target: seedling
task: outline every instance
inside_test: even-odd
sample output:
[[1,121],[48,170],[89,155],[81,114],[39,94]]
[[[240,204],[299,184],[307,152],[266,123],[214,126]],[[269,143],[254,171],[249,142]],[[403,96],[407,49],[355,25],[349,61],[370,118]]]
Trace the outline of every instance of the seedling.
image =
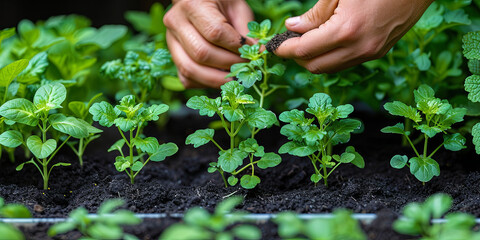
[[289,212],[283,212],[278,214],[273,220],[278,226],[278,235],[283,239],[304,239],[305,236],[308,239],[337,240],[343,239],[344,240],[363,240],[367,239],[361,228],[359,222],[351,217],[351,212],[343,209],[334,210],[332,218],[315,218],[305,221],[299,218],[295,213]]
[[[403,210],[403,216],[394,222],[393,229],[399,233],[422,238],[419,239],[441,239],[460,240],[467,239],[476,240],[480,239],[480,233],[473,230],[476,225],[475,217],[469,214],[463,213],[451,213],[445,214],[451,207],[453,202],[451,197],[445,194],[435,194],[427,199],[424,203],[409,203]],[[438,219],[445,215],[446,221],[442,223],[438,223],[432,222],[432,219]]]
[[112,199],[104,202],[99,208],[97,212],[97,216],[90,216],[87,210],[82,207],[76,209],[69,214],[69,218],[64,222],[53,225],[48,231],[48,235],[52,237],[75,230],[79,231],[83,235],[82,239],[118,239],[133,240],[138,238],[132,235],[124,233],[121,225],[136,225],[141,223],[141,219],[135,216],[131,211],[125,210],[115,210],[124,205],[124,201],[119,199]]
[[[60,108],[66,97],[66,88],[59,83],[45,85],[39,88],[34,95],[33,102],[23,98],[18,98],[8,101],[0,107],[0,114],[3,120],[8,120],[8,124],[22,124],[37,128],[38,136],[29,132],[21,132],[17,130],[10,130],[3,132],[0,136],[0,144],[7,147],[14,148],[24,144],[33,154],[34,158],[18,166],[17,171],[22,170],[25,164],[33,164],[39,171],[43,179],[43,188],[48,190],[48,183],[51,172],[54,167],[61,166],[68,166],[71,164],[60,162],[48,167],[49,164],[60,149],[71,137],[79,139],[87,137],[92,133],[100,131],[84,121],[75,117],[67,116],[61,113],[52,113],[56,110]],[[65,140],[58,146],[57,144],[60,134],[65,134]],[[47,133],[50,131],[55,138],[48,138]]]
[[[140,134],[143,127],[150,121],[155,121],[159,119],[159,115],[166,112],[169,108],[166,104],[153,105],[145,108],[143,103],[136,104],[134,95],[127,95],[121,99],[120,104],[114,107],[110,104],[104,101],[93,104],[89,111],[93,116],[93,120],[98,121],[100,125],[107,127],[116,126],[122,138],[113,144],[108,151],[118,151],[121,155],[116,157],[114,164],[118,172],[125,172],[129,177],[133,185],[134,179],[149,161],[159,162],[164,160],[166,157],[171,156],[178,151],[178,147],[173,143],[160,144],[156,138],[152,137],[144,137]],[[124,155],[123,148],[125,144],[128,148],[128,153]],[[148,155],[148,159],[144,160],[144,155]],[[134,149],[139,154],[134,156]]]
[[324,180],[324,185],[328,186],[327,180],[334,170],[343,163],[351,163],[360,168],[364,168],[365,163],[363,157],[350,146],[346,148],[345,152],[340,155],[331,155],[330,147],[341,143],[345,143],[349,141],[351,133],[361,127],[361,122],[354,119],[347,119],[348,115],[352,113],[354,109],[352,105],[348,104],[335,107],[331,104],[332,100],[327,94],[321,93],[317,93],[310,98],[306,112],[314,116],[311,118],[305,118],[305,112],[297,109],[283,112],[278,118],[282,121],[288,123],[281,128],[281,134],[287,136],[290,141],[281,146],[278,153],[283,154],[287,153],[296,156],[309,158],[315,170],[310,179],[316,184],[322,179]]
[[[412,121],[415,129],[419,130],[423,139],[423,151],[419,152],[410,138],[410,131],[406,131],[403,123],[399,123],[393,126],[386,127],[381,130],[384,133],[400,134],[404,136],[414,151],[416,156],[409,159],[406,155],[396,155],[392,157],[390,163],[393,168],[401,169],[406,166],[410,168],[410,172],[420,181],[424,183],[429,181],[435,176],[440,176],[440,169],[438,164],[432,157],[442,146],[451,151],[458,151],[465,148],[465,139],[460,133],[447,134],[447,130],[451,129],[453,124],[462,121],[467,109],[462,108],[453,108],[447,101],[434,97],[435,93],[433,89],[426,85],[421,85],[414,93],[416,107],[409,106],[402,102],[396,101],[387,103],[383,106],[391,115],[400,116]],[[432,152],[428,153],[428,144],[429,140],[438,134],[443,136],[443,142],[436,148]]]
[[256,227],[251,225],[241,224],[246,221],[245,219],[245,213],[241,211],[234,211],[234,208],[243,202],[243,197],[234,196],[223,201],[218,204],[213,214],[202,208],[195,208],[188,210],[184,217],[184,223],[178,223],[171,226],[164,231],[159,240],[169,240],[174,239],[179,240],[202,239],[247,239],[252,240],[257,239],[261,239],[261,231]]
[[[211,142],[220,150],[218,160],[219,161],[210,163],[210,168],[207,170],[211,173],[218,171],[222,176],[226,187],[228,187],[224,172],[232,174],[228,179],[228,184],[232,185],[236,185],[238,181],[237,175],[250,167],[251,169],[251,174],[243,175],[240,181],[241,186],[248,189],[254,188],[260,182],[260,178],[255,175],[255,165],[262,169],[277,166],[281,161],[281,157],[277,154],[271,152],[265,153],[264,148],[258,144],[254,137],[262,129],[268,128],[278,123],[276,116],[273,112],[266,110],[259,106],[252,96],[244,93],[244,87],[236,81],[232,81],[224,84],[221,88],[221,96],[214,99],[209,98],[205,96],[195,96],[189,99],[186,105],[190,108],[199,110],[200,115],[212,117],[216,114],[220,117],[223,127],[231,139],[228,147],[223,147],[213,139],[215,130],[209,128],[198,130],[187,137],[186,144],[193,144],[195,148]],[[239,143],[235,139],[244,125],[250,130],[251,137]],[[248,164],[242,166],[245,158],[249,160]],[[256,158],[261,158],[258,160],[253,160]]]

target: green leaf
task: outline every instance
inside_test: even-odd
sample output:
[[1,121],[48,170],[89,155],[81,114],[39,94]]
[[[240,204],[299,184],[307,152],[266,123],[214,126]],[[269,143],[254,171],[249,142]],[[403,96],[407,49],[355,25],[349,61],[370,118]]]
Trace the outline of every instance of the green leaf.
[[348,146],[345,151],[347,153],[351,153],[355,155],[355,157],[353,161],[351,161],[351,163],[359,168],[364,168],[365,166],[365,162],[363,157],[357,152],[356,152],[354,147],[350,146]]
[[256,187],[261,181],[259,177],[250,175],[243,175],[240,181],[241,186],[246,189],[252,189]]
[[384,133],[388,133],[399,134],[403,135],[404,134],[408,136],[409,134],[409,132],[405,132],[404,124],[402,123],[397,123],[396,125],[392,126],[385,127],[381,129],[381,132]]
[[69,163],[64,163],[60,162],[62,163],[57,163],[51,166],[51,168],[61,166],[71,166],[71,164]]
[[115,159],[115,163],[114,164],[116,168],[116,170],[120,172],[124,171],[129,168],[131,167],[131,163],[126,158],[121,156],[117,156]]
[[157,139],[153,137],[150,137],[143,139],[139,137],[135,137],[131,142],[132,143],[139,149],[144,152],[146,152],[150,154],[152,154],[156,152],[159,146],[159,143]]
[[468,16],[463,9],[456,9],[458,10],[448,11],[446,12],[444,16],[445,22],[450,24],[451,23],[455,23],[463,25],[470,25],[471,23],[471,21]]
[[264,148],[263,146],[259,146],[256,140],[251,138],[249,138],[239,143],[239,150],[248,153],[254,153],[254,156],[259,157],[261,157],[265,155]]
[[253,104],[255,102],[252,96],[244,93],[244,87],[241,85],[236,81],[231,81],[226,83],[221,86],[221,92],[222,100],[224,101],[228,101],[230,104],[230,106],[236,108],[237,105]]
[[21,123],[31,126],[36,126],[39,120],[35,112],[37,110],[33,103],[28,100],[21,98],[9,100],[0,107],[0,115],[10,120]]
[[292,124],[293,125],[302,125],[300,126],[310,125],[312,121],[310,119],[306,119],[304,116],[304,112],[296,109],[293,109],[293,110],[282,112],[279,117],[280,121]]
[[246,117],[244,113],[241,109],[232,107],[232,106],[227,105],[223,105],[221,109],[221,112],[224,116],[227,121],[232,122],[239,121],[243,119]]
[[249,88],[253,86],[257,81],[261,81],[263,76],[261,71],[259,70],[254,70],[252,71],[245,71],[241,72],[237,75],[238,81],[242,83],[242,84],[245,88]]
[[274,74],[278,76],[282,76],[284,73],[286,68],[285,65],[278,63],[276,64],[272,67],[267,69],[267,72],[271,74]]
[[408,161],[408,157],[404,155],[396,155],[392,157],[390,161],[390,164],[393,168],[400,169],[404,167]]
[[475,146],[476,153],[479,154],[480,154],[480,123],[478,123],[473,126],[472,131],[473,140],[472,141]]
[[252,61],[257,60],[261,57],[261,54],[259,52],[260,46],[257,44],[253,44],[255,45],[244,45],[238,49],[241,55],[239,56],[242,58],[248,59]]
[[289,239],[295,237],[300,233],[301,233],[304,228],[304,222],[299,218],[298,218],[296,214],[292,212],[282,212],[278,214],[277,215],[273,220],[277,225],[278,223],[278,234],[281,238],[285,239],[285,238]]
[[430,197],[425,201],[424,206],[425,207],[430,210],[432,214],[432,218],[441,218],[451,207],[453,202],[452,198],[448,195],[439,193],[434,195]]
[[229,177],[228,180],[227,180],[230,186],[235,186],[238,182],[238,178],[236,178],[236,177],[232,175],[232,176]]
[[19,74],[17,78],[17,82],[25,84],[33,84],[39,82],[41,79],[41,75],[45,73],[46,69],[49,65],[48,60],[48,56],[46,52],[41,52],[37,54],[30,60],[28,65],[23,72]]
[[139,124],[138,120],[130,119],[122,117],[119,117],[114,120],[115,125],[120,128],[123,132],[127,132],[135,128]]
[[415,122],[420,122],[422,119],[420,113],[414,108],[403,103],[398,101],[393,101],[395,102],[389,102],[384,105],[384,107],[391,115],[400,116],[413,120]]
[[101,215],[106,214],[110,214],[114,212],[114,210],[124,205],[125,203],[125,201],[121,199],[111,199],[107,200],[103,203],[101,205],[98,209],[97,212],[97,214]]
[[89,136],[89,132],[86,126],[81,122],[77,119],[73,117],[66,117],[65,115],[61,114],[54,114],[49,116],[49,121],[53,128],[58,131],[69,135],[75,138],[82,139],[80,138],[85,138]]
[[322,175],[318,174],[312,174],[310,178],[311,181],[315,183],[317,183],[323,178]]
[[[287,136],[288,139],[291,140],[299,142],[303,142],[303,139],[306,132],[309,128],[297,126],[297,125],[288,124],[286,125],[285,125],[281,128],[280,133],[285,136]],[[317,138],[322,139],[323,137],[320,132],[317,132]]]
[[318,141],[322,140],[327,133],[326,131],[323,131],[319,129],[315,126],[311,126],[307,131],[303,132],[303,135],[301,136],[309,146],[315,146],[320,142]]
[[342,120],[334,122],[328,129],[335,132],[337,135],[341,135],[348,134],[356,130],[360,129],[361,125],[361,123],[359,120],[353,119],[342,119]]
[[131,167],[132,170],[136,172],[141,170],[144,166],[144,164],[140,161],[136,161]]
[[221,104],[221,98],[211,99],[205,96],[195,96],[193,97],[192,97],[187,101],[186,106],[192,109],[194,109],[199,110],[199,114],[203,116],[208,115],[206,116],[212,117],[216,112],[219,108]]
[[177,145],[173,143],[166,143],[158,146],[156,152],[150,155],[150,160],[153,161],[157,162],[162,161],[167,157],[174,155],[176,152],[177,154],[178,149]]
[[265,153],[263,157],[258,161],[257,166],[262,169],[265,169],[270,167],[274,167],[280,164],[282,159],[281,158],[278,154],[269,152],[270,153]]
[[431,61],[429,56],[430,54],[423,53],[416,57],[414,61],[417,66],[417,68],[421,71],[426,71],[430,69],[431,65]]
[[25,162],[21,164],[16,167],[16,171],[21,171],[23,168],[25,164],[35,164],[35,162],[32,158],[31,160]]
[[197,226],[193,225],[178,224],[174,224],[163,232],[159,239],[162,240],[180,240],[203,239],[213,239],[212,233],[207,230]]
[[468,67],[471,73],[476,75],[480,75],[480,60],[475,59],[473,60],[468,60]]
[[7,204],[7,205],[0,207],[0,216],[6,218],[30,218],[33,216],[32,215],[28,209],[28,208],[21,204]]
[[262,234],[258,227],[249,225],[241,225],[234,227],[232,230],[233,234],[239,239],[246,239],[251,240],[260,239],[262,238]]
[[23,143],[23,138],[22,133],[16,130],[10,130],[3,132],[0,136],[0,144],[6,147],[13,148],[15,148],[19,146]]
[[441,133],[442,131],[443,130],[435,126],[429,126],[425,124],[421,124],[423,125],[415,126],[415,128],[419,130],[423,133],[427,135],[428,137],[433,138],[437,133]]
[[470,60],[474,59],[479,60],[480,60],[480,31],[476,31],[478,32],[470,32],[463,36],[463,40],[462,38],[463,43],[462,48],[463,46],[463,53],[465,57],[466,58]]
[[165,104],[161,104],[157,105],[153,105],[145,109],[141,114],[143,121],[156,121],[159,119],[159,115],[164,113],[169,110],[169,106]]
[[59,83],[52,84],[48,84],[41,87],[37,90],[34,96],[33,102],[38,109],[44,109],[44,111],[48,111],[54,109],[61,108],[61,105],[64,101],[66,97],[67,92],[65,86]]
[[239,196],[233,196],[226,199],[221,202],[216,206],[214,214],[218,216],[223,216],[232,212],[236,206],[240,205],[243,201],[243,197]]
[[15,33],[15,28],[5,28],[7,29],[0,30],[0,45],[2,41],[11,37],[15,35],[16,31]]
[[54,139],[50,139],[43,143],[39,136],[33,135],[29,137],[28,136],[26,143],[26,144],[28,148],[38,159],[42,159],[46,158],[52,154],[56,148],[57,147],[57,143]]
[[76,116],[82,118],[80,117],[84,116],[87,110],[87,108],[84,102],[78,101],[72,101],[68,103],[68,107],[71,112]]
[[278,123],[278,121],[276,115],[272,111],[266,110],[262,108],[255,108],[253,109],[247,109],[246,112],[246,120],[249,126],[254,128],[263,129],[269,128],[273,125]]
[[434,1],[424,13],[423,15],[419,20],[414,27],[414,29],[417,29],[423,32],[427,32],[430,30],[434,29],[439,26],[443,21],[443,16],[444,8],[442,5],[438,4]]
[[68,222],[63,222],[57,223],[52,226],[48,229],[48,235],[51,236],[55,236],[59,234],[62,234],[73,230],[77,227],[76,226],[75,222],[71,221],[66,221]]
[[340,159],[338,161],[342,163],[348,163],[352,162],[355,158],[355,154],[346,152],[344,152],[340,157]]
[[316,150],[317,149],[311,146],[307,146],[303,144],[297,142],[291,141],[292,142],[288,142],[281,146],[278,152],[281,154],[289,153],[288,154],[296,156],[303,157],[313,154]]
[[409,160],[410,166],[410,171],[419,181],[426,182],[430,181],[434,176],[439,176],[440,174],[440,168],[437,162],[434,160],[430,158],[422,158],[414,157]]
[[16,61],[0,69],[0,87],[5,87],[9,86],[14,79],[26,68],[27,68],[29,61],[25,59],[21,59],[21,60]]
[[337,107],[336,108],[336,117],[334,119],[342,118],[346,118],[354,111],[354,107],[353,106],[349,104],[344,104],[346,105],[341,105]]
[[114,143],[108,150],[108,152],[111,152],[117,150],[120,152],[122,152],[122,149],[125,143],[125,141],[123,138],[119,140]]
[[93,225],[86,229],[87,234],[93,238],[94,239],[119,239],[123,236],[123,231],[121,227],[117,225],[106,225],[102,223],[97,223]]
[[331,115],[336,109],[332,106],[331,101],[332,103],[331,97],[324,93],[315,93],[309,100],[309,102],[308,107],[306,111],[309,113],[314,115],[322,121],[322,119],[325,119]]
[[443,135],[444,141],[444,145],[445,149],[453,151],[458,151],[463,149],[466,148],[465,143],[466,143],[466,139],[459,133],[454,133],[456,134],[447,135]]
[[201,146],[206,144],[212,140],[213,140],[214,132],[214,130],[212,129],[202,129],[196,131],[192,134],[189,135],[186,140],[185,144],[193,144],[195,148],[197,148]]
[[415,102],[418,103],[423,101],[427,101],[433,99],[435,94],[434,90],[429,86],[425,84],[421,84],[418,89],[414,90],[414,94]]
[[79,45],[85,45],[92,44],[96,45],[102,49],[105,49],[111,46],[115,42],[121,38],[126,34],[128,30],[126,26],[120,25],[104,25],[97,31],[84,38],[77,43],[77,47]]
[[231,150],[221,151],[218,160],[218,166],[222,168],[225,172],[233,172],[238,166],[242,165],[243,161],[247,156],[248,154],[244,152],[237,149],[235,149]]
[[480,102],[480,75],[472,75],[468,77],[465,80],[464,86],[466,91],[469,92],[468,97],[468,99],[474,102]]

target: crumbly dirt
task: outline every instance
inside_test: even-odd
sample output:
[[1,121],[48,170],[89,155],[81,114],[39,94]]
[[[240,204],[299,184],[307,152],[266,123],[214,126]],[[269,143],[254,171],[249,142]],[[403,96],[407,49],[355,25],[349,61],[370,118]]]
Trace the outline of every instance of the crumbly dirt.
[[271,39],[265,46],[266,48],[269,52],[273,52],[285,41],[291,38],[298,37],[302,36],[300,35],[302,34],[291,31],[287,30],[286,32],[279,34],[278,34]]

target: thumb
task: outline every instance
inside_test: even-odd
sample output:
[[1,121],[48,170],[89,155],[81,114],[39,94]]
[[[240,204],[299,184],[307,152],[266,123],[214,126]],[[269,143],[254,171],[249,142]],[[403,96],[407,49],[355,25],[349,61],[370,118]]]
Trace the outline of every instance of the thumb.
[[315,28],[317,28],[322,24],[326,22],[333,14],[338,5],[338,0],[320,0],[308,11],[300,16],[292,17],[286,20],[285,25],[288,30],[300,33],[304,33]]

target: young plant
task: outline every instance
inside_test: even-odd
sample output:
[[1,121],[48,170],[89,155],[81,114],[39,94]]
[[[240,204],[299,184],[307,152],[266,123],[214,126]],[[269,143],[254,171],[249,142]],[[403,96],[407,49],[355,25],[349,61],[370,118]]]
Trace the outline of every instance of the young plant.
[[187,211],[184,217],[184,223],[178,223],[171,226],[164,231],[159,239],[162,240],[169,240],[174,239],[178,240],[201,239],[247,239],[251,240],[256,239],[261,239],[261,231],[255,226],[244,224],[240,224],[246,221],[244,212],[233,210],[236,206],[242,203],[243,199],[242,197],[234,196],[223,201],[218,204],[213,214],[202,208],[194,208]]
[[[404,155],[396,155],[392,157],[390,163],[393,168],[401,169],[406,166],[410,168],[410,172],[420,181],[424,183],[429,181],[435,176],[439,176],[440,170],[438,163],[432,157],[442,146],[451,151],[458,151],[464,148],[465,138],[458,133],[451,134],[447,134],[446,130],[449,130],[454,123],[461,122],[466,112],[465,108],[453,108],[447,101],[434,97],[435,93],[433,89],[426,85],[421,85],[414,93],[416,107],[409,106],[402,102],[396,101],[387,103],[383,106],[391,115],[400,116],[412,121],[415,129],[419,130],[422,133],[416,142],[423,140],[423,151],[419,152],[410,138],[411,131],[406,131],[403,123],[399,123],[393,126],[386,127],[381,130],[384,133],[400,134],[404,136],[414,151],[416,156],[411,158]],[[428,144],[429,140],[438,134],[443,136],[443,142],[431,152],[428,151]]]
[[[116,157],[114,164],[118,172],[125,172],[129,177],[133,185],[134,179],[149,161],[159,162],[164,160],[166,157],[171,156],[178,151],[178,147],[173,143],[160,144],[156,138],[152,137],[143,137],[140,133],[143,127],[150,121],[155,121],[159,119],[159,115],[166,112],[169,108],[166,104],[154,105],[145,108],[143,103],[136,104],[134,95],[127,95],[121,99],[120,104],[114,107],[110,104],[104,101],[93,104],[89,111],[93,116],[93,120],[98,121],[100,125],[107,127],[116,126],[122,138],[113,144],[108,151],[118,151],[121,155]],[[128,148],[128,153],[124,155],[123,148],[125,144]],[[148,159],[144,160],[144,155],[148,155]],[[133,154],[135,149],[138,155]],[[124,132],[128,133],[125,136]]]
[[[451,197],[445,194],[435,194],[427,199],[424,203],[409,203],[403,210],[403,216],[394,222],[393,229],[399,233],[412,236],[419,237],[426,240],[439,240],[443,239],[456,240],[463,240],[465,239],[476,240],[480,239],[480,234],[478,231],[474,231],[474,227],[476,226],[475,217],[469,214],[463,213],[451,213],[445,214],[451,207],[453,201]],[[445,222],[440,223],[431,220],[433,219],[438,219],[445,215]]]
[[[43,179],[43,188],[47,189],[51,172],[54,167],[61,166],[69,166],[70,163],[59,162],[49,167],[49,164],[60,149],[71,137],[78,139],[88,137],[90,133],[100,131],[84,121],[75,117],[67,116],[61,113],[54,113],[55,110],[62,108],[61,106],[65,99],[67,94],[66,88],[59,83],[45,85],[39,88],[34,95],[33,102],[23,98],[17,98],[6,102],[0,108],[0,115],[12,124],[21,124],[30,126],[36,128],[35,133],[27,132],[21,132],[17,130],[10,130],[3,132],[0,136],[0,144],[7,147],[15,148],[21,145],[25,145],[32,154],[33,152],[34,158],[18,166],[17,171],[22,170],[25,164],[33,164],[39,171]],[[57,144],[58,140],[63,133],[66,136],[60,145]],[[49,138],[48,131],[55,138]]]
[[[90,126],[93,124],[93,120],[90,115],[88,111],[96,99],[103,95],[100,93],[91,98],[87,103],[79,101],[75,101],[69,102],[68,107],[72,114],[80,120],[83,121]],[[92,127],[88,136],[84,138],[80,138],[79,141],[70,141],[66,144],[71,148],[78,158],[80,166],[83,167],[83,156],[86,148],[89,143],[94,140],[100,137],[101,130]]]
[[[0,197],[0,218],[32,218],[30,211],[24,206],[20,204],[5,204],[4,199]],[[4,223],[0,223],[0,239],[17,240],[21,240],[25,239],[21,231],[9,224]]]
[[69,214],[69,218],[64,222],[58,223],[52,226],[48,231],[48,235],[52,237],[75,230],[79,231],[83,235],[82,239],[118,239],[133,240],[138,238],[132,235],[124,233],[121,225],[136,225],[141,223],[141,219],[135,216],[135,214],[127,210],[115,210],[124,205],[124,201],[119,199],[112,199],[104,202],[99,208],[96,216],[91,216],[86,209],[82,207],[74,210]]
[[[268,128],[278,123],[276,116],[273,112],[264,109],[254,100],[252,96],[244,93],[244,87],[236,81],[230,81],[221,86],[221,96],[214,99],[209,98],[205,96],[195,96],[189,99],[186,105],[190,108],[199,110],[200,115],[212,117],[216,114],[220,117],[223,127],[231,139],[227,147],[221,145],[214,140],[214,130],[210,128],[199,130],[187,137],[186,144],[193,144],[195,148],[211,142],[220,150],[217,162],[211,162],[208,171],[211,173],[218,171],[222,177],[227,188],[227,182],[224,172],[232,174],[228,179],[228,183],[233,186],[238,182],[237,175],[250,167],[251,173],[242,176],[240,182],[241,186],[248,189],[254,188],[260,182],[260,178],[255,175],[255,165],[259,168],[263,169],[276,166],[281,162],[281,157],[277,154],[271,152],[265,153],[264,148],[258,144],[254,137],[262,129]],[[247,127],[250,131],[251,137],[239,143],[235,140],[242,127]],[[242,166],[245,158],[249,160],[248,164]]]
[[329,186],[327,180],[334,170],[343,163],[351,163],[360,168],[364,168],[365,165],[363,157],[350,146],[346,148],[345,152],[340,155],[332,155],[331,151],[331,147],[338,144],[348,142],[350,138],[350,134],[361,127],[361,122],[357,120],[347,118],[354,110],[353,106],[349,104],[333,107],[331,98],[326,93],[317,93],[310,98],[306,112],[314,116],[311,118],[305,118],[305,112],[297,109],[286,111],[280,114],[279,119],[284,122],[289,123],[281,128],[281,134],[287,136],[290,141],[281,146],[278,153],[283,154],[287,153],[296,156],[309,158],[315,170],[310,179],[316,184],[323,178],[325,186]]
[[347,210],[341,209],[333,212],[332,218],[315,218],[305,221],[299,218],[295,213],[287,212],[279,213],[273,220],[278,226],[278,235],[283,239],[304,239],[305,236],[308,239],[335,240],[365,240],[367,239],[361,228],[359,222],[351,217],[351,212]]

